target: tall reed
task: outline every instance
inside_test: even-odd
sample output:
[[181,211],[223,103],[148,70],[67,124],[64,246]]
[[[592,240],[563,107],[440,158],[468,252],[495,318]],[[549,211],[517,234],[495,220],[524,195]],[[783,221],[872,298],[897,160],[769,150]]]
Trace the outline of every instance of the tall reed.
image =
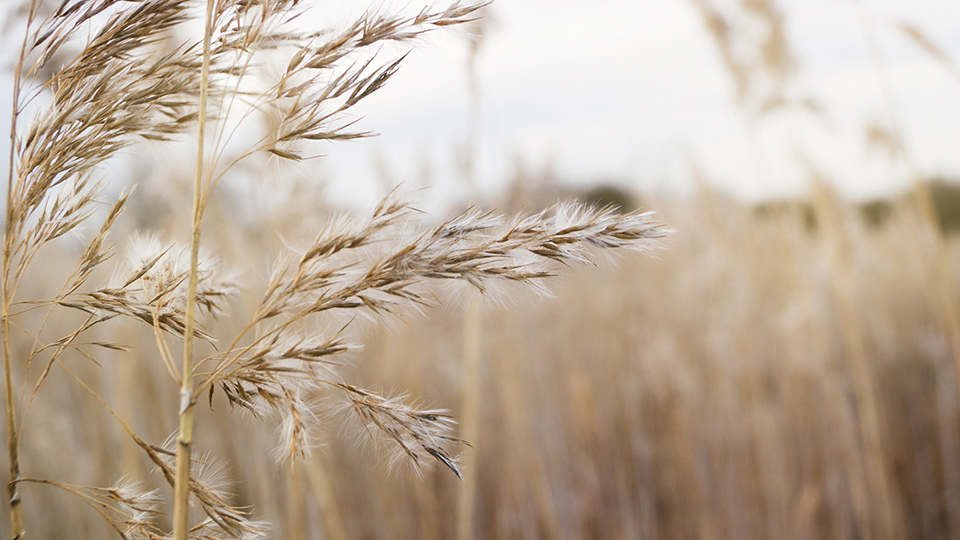
[[[595,248],[626,248],[646,253],[671,232],[648,213],[629,213],[567,205],[514,219],[473,208],[439,225],[424,228],[412,207],[394,195],[381,202],[368,219],[334,219],[303,247],[289,250],[276,263],[251,315],[235,310],[228,299],[238,288],[231,274],[200,249],[203,216],[219,183],[235,175],[238,164],[260,160],[305,161],[318,142],[362,138],[371,133],[353,130],[344,114],[388,83],[405,55],[382,61],[377,57],[385,43],[406,43],[433,29],[470,22],[484,4],[460,4],[403,16],[369,11],[343,29],[299,31],[290,24],[305,12],[300,0],[207,0],[203,16],[204,38],[178,38],[199,16],[191,0],[66,0],[54,8],[31,3],[16,81],[3,262],[3,317],[12,527],[15,538],[27,531],[20,514],[20,487],[24,482],[56,487],[80,497],[122,537],[161,538],[168,534],[160,519],[160,493],[124,479],[108,489],[20,473],[17,464],[19,433],[32,427],[21,419],[61,371],[112,417],[173,490],[173,538],[266,537],[270,528],[236,505],[219,481],[219,460],[193,450],[199,398],[222,399],[256,417],[272,417],[280,427],[276,442],[282,458],[294,460],[312,451],[316,419],[336,413],[318,399],[332,394],[369,434],[378,434],[394,453],[419,465],[437,461],[460,477],[454,421],[444,410],[421,408],[401,396],[384,396],[350,383],[341,376],[339,357],[356,347],[353,324],[359,314],[380,322],[435,302],[434,281],[460,281],[483,293],[502,283],[536,287],[565,264],[590,261]],[[128,191],[111,202],[103,165],[140,139],[162,144],[198,133],[190,225],[186,246],[148,236],[133,237],[130,257],[115,266],[107,284],[94,285],[113,251],[107,238],[128,202]],[[76,370],[78,358],[105,365],[101,352],[126,355],[126,344],[93,336],[120,318],[147,326],[157,343],[153,356],[179,388],[179,430],[164,442],[149,442]],[[41,250],[95,219],[101,223],[59,288],[39,298],[16,298],[21,283]],[[247,321],[236,333],[215,336],[214,317],[224,312]],[[69,311],[82,320],[65,335],[50,338],[48,321],[70,321]],[[251,143],[232,136],[266,119],[271,127]],[[14,366],[23,372],[25,393],[15,396]],[[16,325],[28,338],[19,344],[9,330]],[[182,346],[182,363],[174,361],[176,346]],[[35,114],[29,122],[20,117],[26,109]]]
[[176,457],[176,470],[174,508],[174,526],[173,535],[176,540],[186,540],[189,528],[189,507],[191,456],[193,441],[193,410],[195,403],[193,382],[194,354],[194,339],[196,320],[196,299],[199,276],[199,254],[203,212],[204,163],[206,139],[208,89],[210,73],[214,0],[207,0],[203,25],[204,31],[199,93],[197,151],[192,197],[192,206],[190,248],[190,258],[186,296],[185,320],[180,392],[179,424]]

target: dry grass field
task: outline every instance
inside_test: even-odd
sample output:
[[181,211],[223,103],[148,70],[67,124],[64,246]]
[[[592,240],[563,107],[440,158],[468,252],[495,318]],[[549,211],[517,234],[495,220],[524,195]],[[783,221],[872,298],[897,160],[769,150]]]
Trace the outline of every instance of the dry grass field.
[[[216,398],[212,412],[204,411],[198,441],[236,494],[235,504],[256,508],[256,516],[272,523],[277,538],[774,538],[951,538],[957,533],[958,473],[958,380],[932,276],[931,230],[910,206],[898,207],[881,227],[866,226],[856,208],[829,197],[817,212],[834,213],[836,228],[811,228],[805,214],[788,210],[770,216],[705,190],[695,201],[653,203],[677,230],[670,247],[651,259],[628,255],[593,266],[579,266],[553,284],[554,298],[505,294],[496,304],[455,301],[383,326],[361,321],[363,349],[348,358],[349,379],[367,387],[424,398],[430,406],[449,408],[472,447],[464,449],[464,481],[442,468],[419,470],[388,455],[339,413],[319,420],[318,448],[294,466],[262,458],[275,450],[276,428],[231,412],[226,402]],[[55,373],[31,410],[23,444],[23,469],[83,485],[111,485],[120,475],[160,483],[152,467],[98,405],[62,373]],[[101,367],[77,360],[74,368],[149,440],[164,440],[176,427],[176,389],[152,354],[153,334],[130,323],[111,329],[109,337],[146,352],[103,357]],[[109,532],[101,518],[74,497],[45,486],[28,487],[26,517],[38,538],[101,537]],[[949,268],[957,275],[957,241],[951,236],[945,243]],[[233,237],[238,250],[270,248]],[[217,223],[218,231],[242,230],[232,223]]]
[[[960,537],[960,241],[946,228],[949,188],[918,183],[913,192],[870,211],[841,198],[811,172],[811,201],[753,207],[703,185],[690,198],[642,197],[642,214],[561,207],[541,214],[533,197],[505,203],[535,211],[528,219],[469,211],[459,216],[421,216],[389,197],[372,216],[339,217],[320,189],[277,179],[312,141],[356,138],[338,114],[382,87],[399,64],[365,55],[364,48],[383,40],[403,42],[471,19],[475,6],[461,5],[404,18],[370,16],[340,33],[306,36],[280,33],[278,23],[297,2],[217,3],[220,41],[179,48],[160,38],[192,16],[184,0],[147,0],[113,18],[109,1],[77,1],[23,15],[51,34],[29,33],[20,66],[23,79],[48,77],[30,118],[14,118],[2,270],[7,444],[0,460],[12,476],[13,511],[0,513],[0,529],[33,538],[514,539],[638,538],[948,539]],[[260,94],[239,92],[246,71],[223,68],[280,42],[290,44],[287,69]],[[197,175],[183,145],[155,139],[190,139],[200,117],[215,116]],[[247,151],[221,141],[247,119],[268,132]],[[730,45],[707,1],[698,1],[721,52]],[[80,42],[83,61],[49,66],[77,54],[60,35]],[[118,176],[138,179],[95,183],[103,165]],[[40,88],[19,80],[14,103]],[[231,88],[245,115],[229,116]],[[181,489],[193,502],[190,511],[178,510]],[[196,112],[193,100],[210,101],[211,113]]]
[[[958,441],[957,381],[948,336],[931,283],[930,231],[910,208],[901,209],[881,229],[864,227],[856,210],[830,199],[838,222],[836,230],[810,230],[802,214],[761,217],[741,205],[706,192],[697,201],[657,207],[678,230],[673,246],[656,260],[628,260],[578,270],[559,282],[555,300],[480,312],[472,323],[455,313],[439,322],[435,317],[377,337],[357,367],[374,381],[426,396],[444,387],[436,399],[451,406],[473,438],[466,462],[476,469],[466,483],[429,475],[423,480],[390,479],[391,489],[378,493],[384,479],[375,471],[367,497],[333,496],[368,518],[345,522],[351,536],[450,538],[466,519],[477,538],[949,538],[956,535],[955,453]],[[370,473],[367,465],[346,449],[331,452],[335,491]],[[947,242],[951,272],[957,272],[956,240]],[[467,512],[455,505],[465,499],[472,502]]]

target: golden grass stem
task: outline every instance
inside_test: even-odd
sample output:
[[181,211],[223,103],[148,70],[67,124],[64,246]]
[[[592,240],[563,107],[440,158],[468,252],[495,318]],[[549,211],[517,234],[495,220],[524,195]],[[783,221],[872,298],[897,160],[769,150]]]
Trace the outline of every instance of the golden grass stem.
[[7,433],[9,467],[8,500],[10,510],[11,526],[11,537],[15,539],[22,537],[24,530],[18,481],[20,477],[19,460],[19,442],[15,404],[13,392],[10,339],[10,326],[9,322],[10,312],[10,299],[9,282],[6,278],[9,270],[9,255],[8,242],[4,242],[2,269],[3,269],[3,282],[0,288],[2,311],[2,325],[4,364],[5,409]]
[[289,474],[287,482],[285,482],[287,495],[287,504],[286,504],[288,528],[286,533],[289,540],[302,540],[307,538],[304,529],[306,511],[305,510],[306,504],[301,479],[295,463],[292,462],[289,470]]
[[[24,531],[18,481],[20,477],[18,448],[19,444],[15,405],[13,394],[10,342],[9,306],[10,306],[8,286],[8,281],[4,278],[2,288],[2,325],[4,361],[5,411],[7,422],[7,432],[9,463],[9,478],[8,490],[11,521],[11,537],[15,539],[21,538]],[[5,244],[3,252],[3,272],[5,278],[9,267],[9,256]]]
[[4,362],[5,412],[6,419],[9,468],[8,500],[10,511],[11,538],[15,540],[22,538],[26,532],[23,521],[19,485],[20,474],[19,461],[19,436],[12,378],[12,362],[10,340],[10,309],[14,292],[11,288],[11,268],[14,240],[12,231],[14,220],[14,168],[17,133],[17,125],[20,109],[20,95],[21,77],[30,28],[36,13],[36,0],[31,0],[23,41],[14,74],[8,167],[8,175],[4,235],[0,271],[2,282],[0,286],[0,328],[2,334]]
[[[481,391],[481,382],[479,370],[479,355],[481,330],[481,316],[475,298],[469,304],[464,322],[464,344],[462,366],[462,412],[461,422],[464,440],[478,441],[479,427],[479,398]],[[471,463],[463,463],[463,478],[457,510],[457,540],[472,540],[474,536],[474,510],[476,502],[477,476],[476,459]]]
[[193,191],[193,205],[191,235],[190,262],[186,303],[183,357],[181,380],[178,441],[176,455],[176,471],[174,509],[174,540],[186,540],[189,526],[190,464],[193,439],[193,409],[195,402],[192,373],[196,306],[196,293],[198,280],[199,246],[202,225],[205,129],[207,114],[207,100],[210,66],[214,0],[208,0],[206,7],[200,89],[197,152]]
[[[535,448],[536,440],[533,436],[533,420],[529,414],[524,401],[527,395],[523,386],[524,380],[522,360],[525,355],[522,342],[514,331],[505,345],[511,348],[504,351],[498,356],[498,377],[501,381],[499,398],[505,411],[511,411],[505,421],[505,428],[515,439],[516,448]],[[538,451],[520,453],[517,457],[518,470],[530,475],[527,489],[517,493],[517,497],[530,498],[536,511],[535,524],[539,537],[548,540],[563,538],[558,511],[552,492],[545,457]]]
[[318,503],[323,520],[323,525],[326,538],[330,540],[348,540],[349,536],[342,519],[342,515],[330,484],[330,480],[321,456],[317,455],[305,460],[304,463],[312,491]]

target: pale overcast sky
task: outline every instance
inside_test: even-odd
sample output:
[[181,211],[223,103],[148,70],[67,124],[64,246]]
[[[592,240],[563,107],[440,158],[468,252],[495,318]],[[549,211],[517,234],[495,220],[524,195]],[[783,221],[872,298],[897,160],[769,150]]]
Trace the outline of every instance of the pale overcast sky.
[[[888,193],[906,184],[906,172],[864,145],[864,124],[887,120],[878,78],[868,52],[856,2],[831,0],[784,0],[779,3],[785,14],[788,35],[800,63],[799,81],[809,94],[826,106],[826,122],[815,122],[807,115],[780,115],[750,132],[744,117],[735,107],[732,84],[692,2],[685,0],[598,0],[589,4],[571,0],[502,0],[490,7],[492,22],[479,57],[480,110],[478,176],[487,189],[502,185],[521,159],[531,170],[551,166],[559,177],[573,183],[609,178],[637,188],[682,192],[690,187],[690,161],[695,158],[711,180],[738,196],[750,199],[794,193],[803,189],[805,175],[796,164],[795,151],[800,147],[850,195],[862,197]],[[389,166],[395,179],[415,182],[429,168],[435,191],[448,192],[443,180],[457,177],[454,165],[457,146],[466,140],[468,111],[466,63],[467,48],[461,36],[434,36],[409,59],[395,80],[364,109],[366,125],[383,133],[379,139],[331,149],[326,166],[340,177],[366,178],[373,154]],[[864,1],[871,30],[876,33],[910,150],[924,175],[960,176],[960,82],[903,36],[895,25],[905,21],[921,29],[952,58],[960,61],[960,3],[952,0]]]
[[[869,122],[885,122],[886,114],[876,73],[865,45],[863,27],[854,0],[781,0],[788,36],[800,63],[798,80],[807,93],[825,105],[826,121],[818,123],[805,114],[781,115],[753,129],[734,105],[733,85],[691,0],[497,0],[489,9],[490,23],[478,57],[479,113],[475,150],[479,191],[487,196],[506,184],[520,161],[531,172],[550,167],[563,182],[586,184],[598,180],[616,181],[630,188],[682,193],[690,189],[692,159],[711,181],[741,198],[754,199],[802,192],[805,175],[794,158],[798,149],[811,156],[845,192],[858,198],[891,192],[907,182],[904,168],[865,148],[863,127]],[[429,184],[427,205],[469,198],[456,162],[468,139],[470,106],[467,74],[468,40],[461,30],[433,32],[405,61],[389,85],[361,106],[359,128],[381,132],[378,138],[325,147],[325,158],[309,166],[331,181],[330,195],[349,203],[365,202],[382,191],[383,170],[389,171],[389,180],[413,187]],[[919,28],[954,60],[960,62],[960,3],[955,0],[862,0],[881,49],[910,151],[924,175],[960,178],[960,82],[895,29],[898,22],[908,22]],[[371,3],[349,0],[323,0],[314,16],[323,26],[356,13]],[[423,1],[392,1],[387,9],[419,10]],[[9,91],[0,106],[9,111]]]

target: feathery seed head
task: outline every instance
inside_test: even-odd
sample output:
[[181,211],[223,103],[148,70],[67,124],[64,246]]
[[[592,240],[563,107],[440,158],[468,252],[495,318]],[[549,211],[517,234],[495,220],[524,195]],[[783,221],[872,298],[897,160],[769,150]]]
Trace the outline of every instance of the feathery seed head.
[[425,465],[430,457],[451,470],[460,478],[461,474],[457,459],[449,453],[449,447],[463,443],[460,439],[453,437],[452,433],[456,423],[445,410],[427,410],[406,404],[402,396],[385,398],[370,391],[346,384],[336,385],[344,391],[353,412],[360,420],[369,434],[377,439],[394,445],[397,450],[393,457],[407,455],[417,467]]
[[[124,267],[116,278],[124,283],[124,287],[138,284],[137,295],[141,303],[158,306],[178,312],[182,311],[186,303],[186,280],[189,270],[189,258],[187,249],[174,243],[164,245],[156,235],[136,234],[130,242]],[[222,270],[214,258],[201,254],[199,265],[199,272],[197,293],[198,305],[210,311],[217,311],[222,300],[236,291],[234,280]]]

